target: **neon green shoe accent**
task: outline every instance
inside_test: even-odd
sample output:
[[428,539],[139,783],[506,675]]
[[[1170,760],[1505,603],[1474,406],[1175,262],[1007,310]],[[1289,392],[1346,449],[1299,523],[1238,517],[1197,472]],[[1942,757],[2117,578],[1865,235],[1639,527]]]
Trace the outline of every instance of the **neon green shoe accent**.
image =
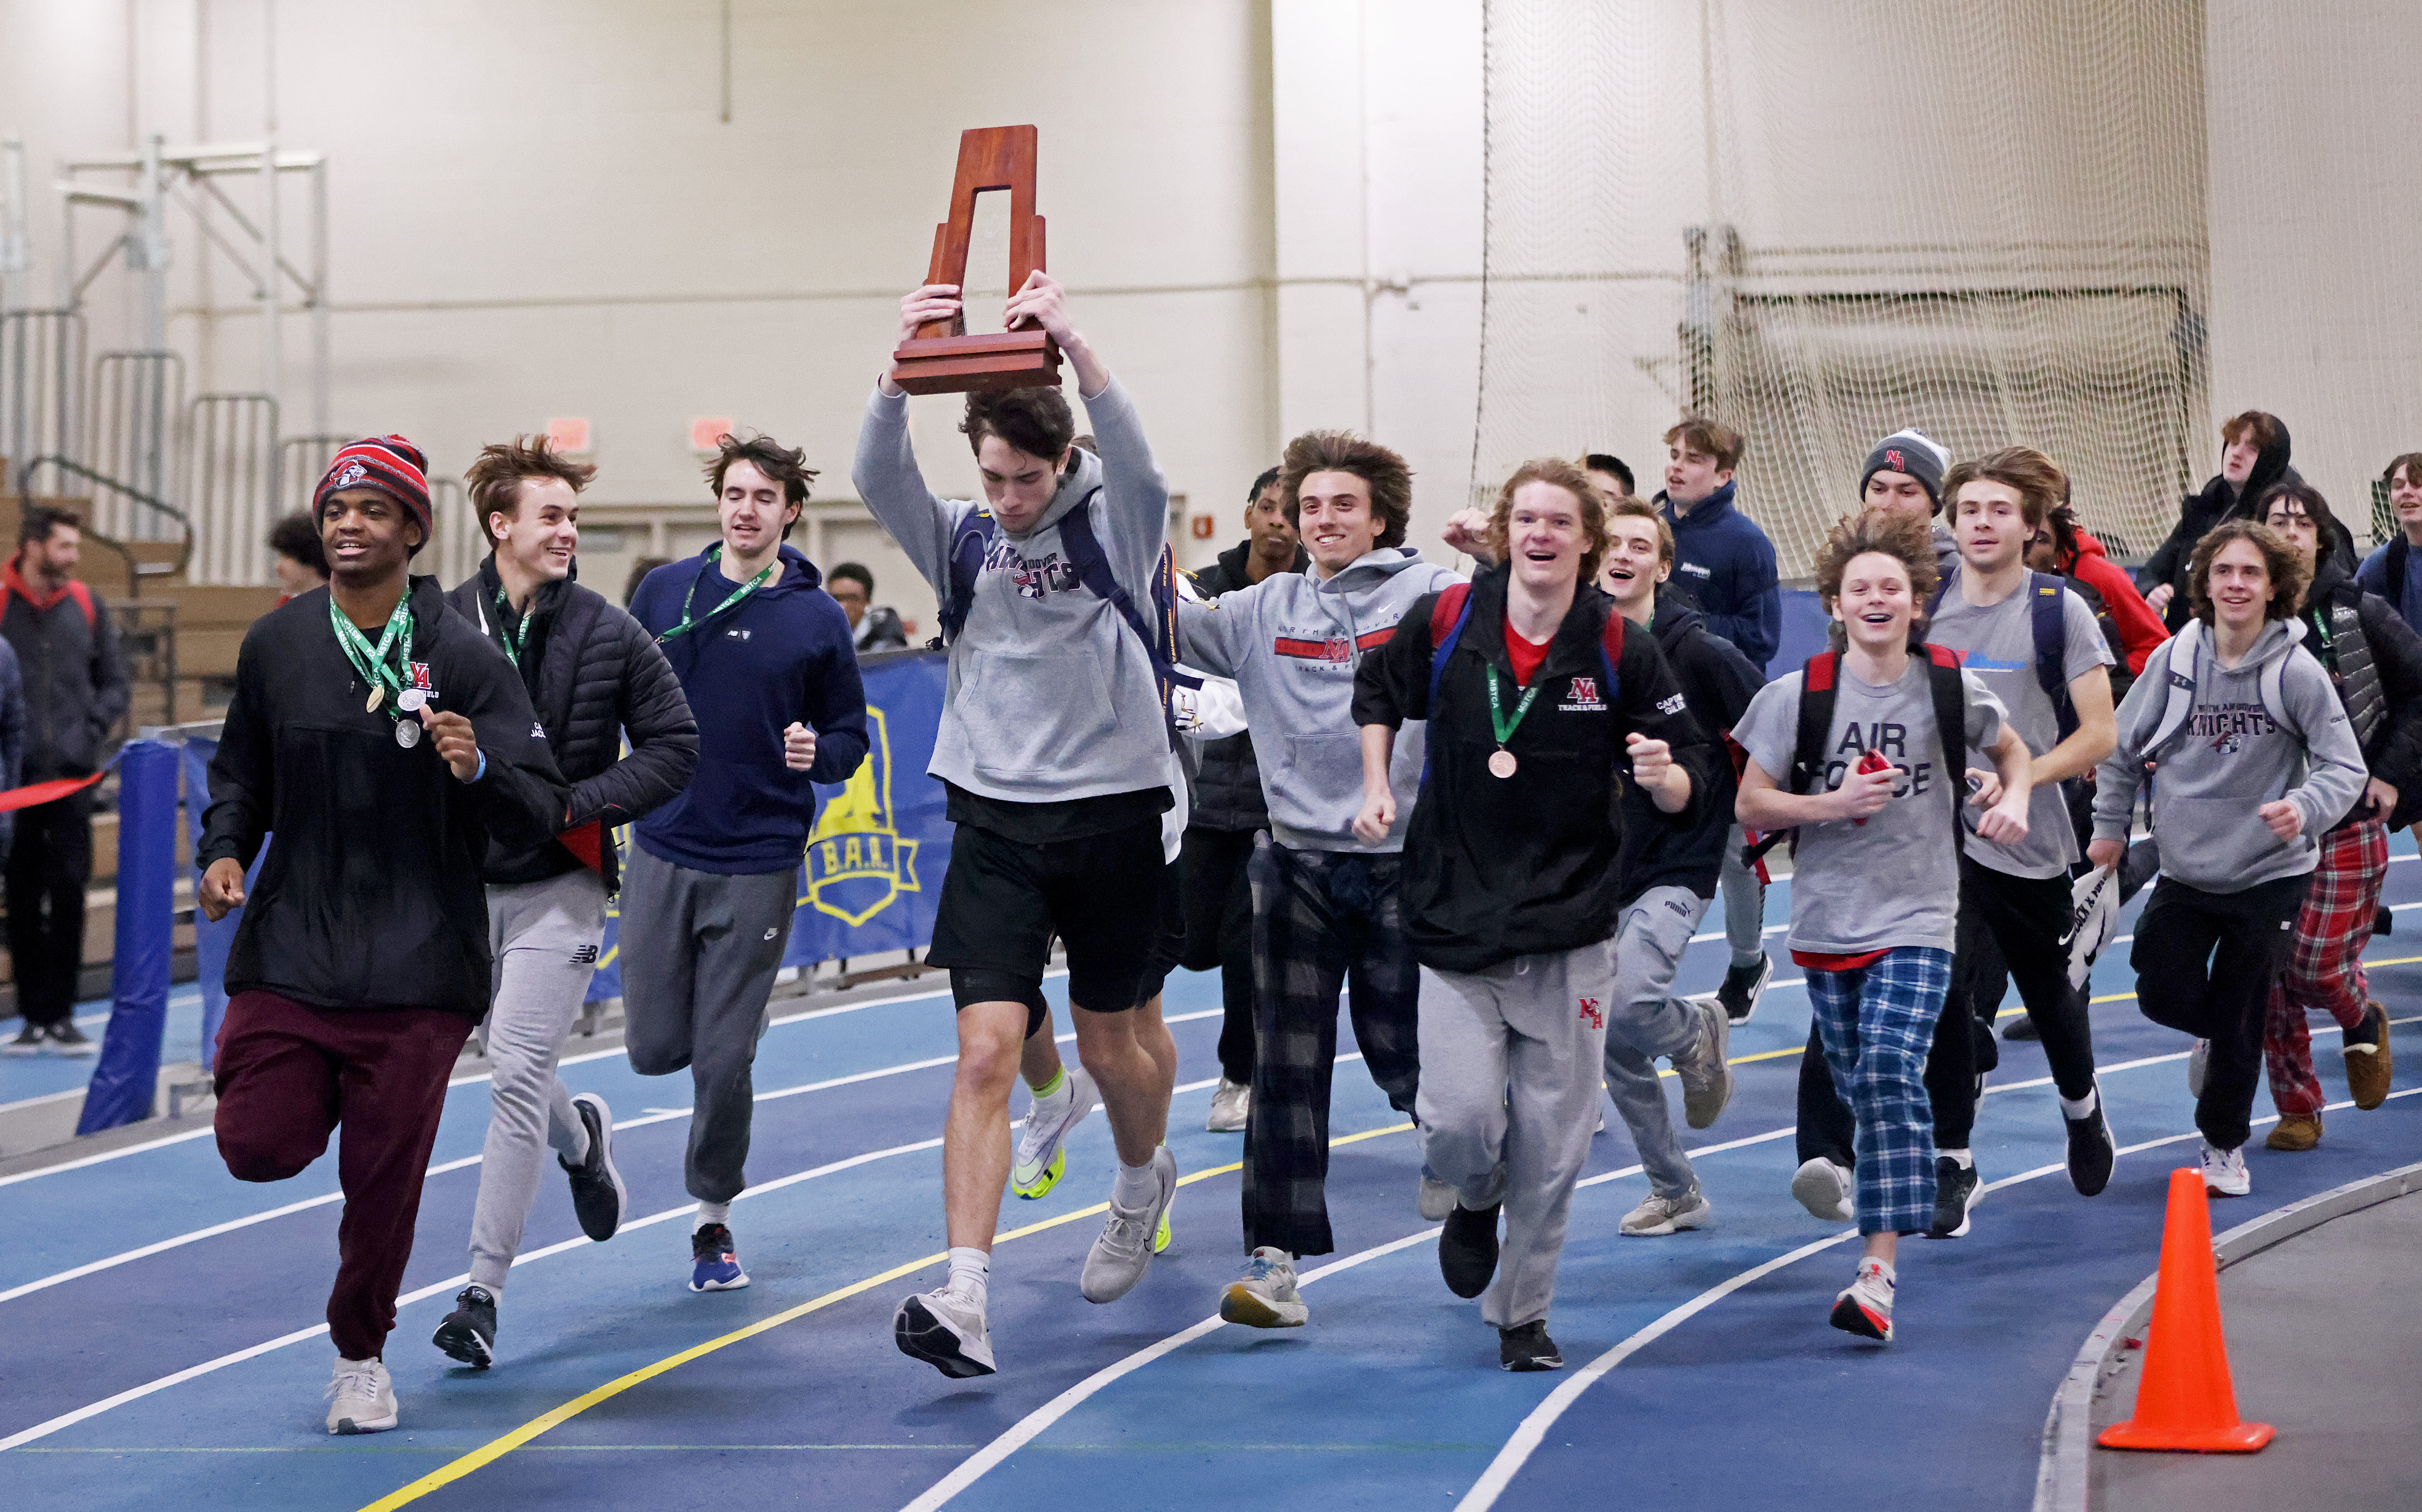
[[1022,1184],[1013,1179],[1013,1190],[1018,1197],[1030,1200],[1042,1198],[1051,1191],[1064,1173],[1066,1157],[1064,1148],[1056,1152],[1052,1161],[1031,1182]]
[[1168,1212],[1165,1208],[1156,1231],[1153,1246],[1153,1253],[1156,1255],[1166,1251],[1171,1245],[1172,1239],[1172,1231]]

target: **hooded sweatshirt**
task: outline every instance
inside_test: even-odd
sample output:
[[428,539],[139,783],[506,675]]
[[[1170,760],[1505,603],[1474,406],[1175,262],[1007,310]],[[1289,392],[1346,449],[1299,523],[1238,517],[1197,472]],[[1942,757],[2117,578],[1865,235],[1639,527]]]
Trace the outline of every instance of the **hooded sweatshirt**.
[[[1150,582],[1167,530],[1168,491],[1123,386],[1114,381],[1084,401],[1100,456],[1076,448],[1072,466],[1035,525],[1021,535],[1000,532],[977,574],[966,621],[949,649],[947,694],[929,772],[960,789],[996,803],[1040,804],[1168,787],[1170,748],[1161,696],[1147,649],[1112,604],[1078,584],[1059,522],[1083,507],[1117,583],[1138,605],[1150,605]],[[926,488],[912,450],[906,396],[887,397],[879,385],[868,403],[853,466],[853,479],[871,511],[943,601],[950,594],[949,557],[954,534],[977,505],[942,499]]]
[[1363,803],[1360,734],[1352,713],[1356,675],[1363,658],[1388,643],[1413,601],[1462,578],[1423,559],[1410,547],[1376,548],[1325,581],[1313,571],[1279,574],[1205,603],[1180,605],[1180,623],[1188,660],[1209,673],[1235,678],[1241,691],[1276,841],[1298,850],[1400,852],[1424,767],[1424,745],[1418,726],[1398,740],[1390,771],[1398,819],[1383,844],[1369,846],[1354,835],[1351,823]]
[[1762,673],[1780,644],[1781,604],[1775,549],[1761,528],[1735,507],[1737,483],[1726,483],[1680,515],[1665,492],[1656,495],[1675,536],[1675,583],[1689,592],[1706,617],[1708,630],[1736,645]]
[[[2124,841],[2148,755],[2159,762],[2152,802],[2163,875],[2206,893],[2226,894],[2316,868],[2318,840],[2361,795],[2367,776],[2364,759],[2328,675],[2303,647],[2304,626],[2295,619],[2267,622],[2252,650],[2232,669],[2219,665],[2208,626],[2168,642],[2119,707],[2117,748],[2098,767],[2094,812],[2096,839]],[[2183,651],[2194,664],[2177,668],[2193,678],[2194,706],[2183,728],[2160,754],[2145,750],[2167,705],[2170,678],[2160,673]],[[2296,803],[2304,820],[2298,839],[2283,843],[2273,834],[2257,811],[2283,797]],[[2275,722],[2265,709],[2259,684],[2264,667],[2283,661],[2280,695],[2288,725]]]
[[[2163,582],[2173,585],[2174,595],[2162,615],[2166,627],[2175,634],[2193,615],[2188,594],[2188,579],[2194,547],[2207,532],[2228,518],[2251,518],[2256,501],[2275,482],[2299,478],[2290,465],[2291,439],[2284,421],[2278,421],[2278,441],[2261,449],[2243,485],[2231,485],[2224,475],[2214,475],[2198,493],[2182,498],[2178,522],[2165,540],[2139,569],[2135,580],[2141,593],[2148,594]],[[2356,568],[2350,548],[2343,547],[2349,557],[2345,564],[2351,573]]]
[[[685,598],[697,621],[691,630],[658,642],[698,724],[698,757],[686,787],[636,825],[636,841],[660,860],[696,871],[725,875],[759,875],[798,867],[817,807],[813,783],[842,783],[866,757],[869,740],[863,688],[845,611],[820,587],[820,573],[798,550],[784,544],[778,549],[782,570],[739,602],[721,608],[737,586],[706,553],[657,569],[641,584],[630,614],[649,634],[661,637],[682,622]],[[818,735],[817,755],[809,771],[793,771],[784,762],[782,731],[793,722],[804,723]]]
[[2131,675],[2141,675],[2147,658],[2170,633],[2161,617],[2150,609],[2125,570],[2110,560],[2103,543],[2082,528],[2076,532],[2077,554],[2065,572],[2094,589],[2110,616],[2117,643],[2112,648],[2123,658]]

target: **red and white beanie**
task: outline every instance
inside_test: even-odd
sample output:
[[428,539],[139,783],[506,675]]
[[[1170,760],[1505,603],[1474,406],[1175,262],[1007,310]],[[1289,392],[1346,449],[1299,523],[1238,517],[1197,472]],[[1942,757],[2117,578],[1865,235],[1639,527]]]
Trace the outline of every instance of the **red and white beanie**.
[[355,443],[339,450],[313,493],[313,513],[315,523],[329,495],[347,489],[372,489],[384,493],[409,511],[420,528],[420,544],[412,548],[416,553],[431,539],[433,527],[426,459],[421,450],[401,435],[392,434]]

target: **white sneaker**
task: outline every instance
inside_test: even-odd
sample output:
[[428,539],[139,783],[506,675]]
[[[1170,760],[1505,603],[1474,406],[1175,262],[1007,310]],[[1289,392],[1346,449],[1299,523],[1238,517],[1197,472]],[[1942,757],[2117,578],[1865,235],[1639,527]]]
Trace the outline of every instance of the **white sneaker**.
[[1874,1257],[1862,1257],[1853,1284],[1838,1294],[1829,1320],[1834,1328],[1879,1342],[1890,1342],[1894,1336],[1893,1310],[1896,1285],[1892,1266]]
[[1238,1132],[1247,1130],[1250,1101],[1250,1084],[1233,1082],[1222,1076],[1215,1090],[1205,1125],[1206,1132]]
[[1459,1190],[1450,1184],[1433,1179],[1425,1175],[1421,1178],[1418,1198],[1418,1211],[1423,1220],[1434,1223],[1443,1222],[1456,1208]]
[[2206,1083],[2210,1040],[2198,1038],[2194,1041],[2186,1063],[2186,1079],[2191,1095],[2200,1099]]
[[387,1369],[380,1359],[354,1360],[338,1356],[326,1395],[333,1399],[325,1420],[329,1434],[353,1435],[385,1431],[398,1426],[399,1408]]
[[2201,1165],[2208,1194],[2225,1196],[2244,1196],[2250,1194],[2250,1176],[2241,1147],[2224,1151],[2216,1149],[2207,1140],[2202,1146]]
[[1712,1206],[1695,1185],[1678,1197],[1668,1198],[1652,1193],[1622,1219],[1619,1231],[1624,1235],[1637,1237],[1661,1237],[1680,1230],[1705,1227],[1712,1217]]
[[1244,1276],[1224,1289],[1219,1314],[1227,1322],[1265,1329],[1302,1327],[1308,1320],[1308,1306],[1300,1301],[1292,1259],[1283,1251],[1266,1246],[1255,1249],[1246,1265]]
[[1080,1067],[1065,1070],[1066,1082],[1058,1097],[1032,1101],[1013,1163],[1011,1185],[1017,1197],[1031,1200],[1046,1196],[1065,1171],[1064,1143],[1068,1133],[1089,1115],[1099,1099],[1094,1082]]
[[1801,1164],[1791,1182],[1791,1194],[1814,1216],[1830,1223],[1848,1223],[1855,1220],[1853,1172],[1820,1155]]
[[945,1288],[932,1293],[914,1295],[903,1302],[894,1314],[895,1343],[904,1353],[934,1365],[947,1377],[964,1379],[994,1374],[996,1369],[983,1307],[969,1298]]
[[1732,1098],[1736,1082],[1727,1059],[1731,1021],[1722,1003],[1704,999],[1695,1005],[1700,1032],[1698,1041],[1686,1052],[1674,1058],[1675,1069],[1682,1084],[1688,1127],[1701,1130],[1713,1125]]
[[1139,1208],[1122,1208],[1113,1197],[1102,1234],[1095,1240],[1081,1270],[1080,1290],[1089,1302],[1107,1303],[1123,1297],[1139,1283],[1154,1259],[1156,1235],[1175,1193],[1176,1175],[1173,1155],[1165,1146],[1156,1148],[1151,1164],[1157,1180],[1156,1196]]

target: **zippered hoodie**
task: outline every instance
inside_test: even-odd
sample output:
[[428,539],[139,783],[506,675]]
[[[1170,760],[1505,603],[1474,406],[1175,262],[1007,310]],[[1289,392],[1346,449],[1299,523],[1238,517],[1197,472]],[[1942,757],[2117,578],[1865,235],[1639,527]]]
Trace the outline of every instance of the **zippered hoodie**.
[[[1164,541],[1168,491],[1124,388],[1114,380],[1084,403],[1101,456],[1076,449],[1074,465],[1035,526],[1020,537],[1001,532],[978,572],[965,625],[950,646],[947,694],[929,772],[969,792],[1002,802],[1036,803],[1167,787],[1170,749],[1160,694],[1148,652],[1113,605],[1080,585],[1062,540],[1060,521],[1083,507],[1114,577],[1135,603],[1148,610],[1150,579]],[[912,451],[905,396],[889,397],[878,386],[868,404],[853,465],[853,479],[867,507],[944,602],[950,596],[949,557],[953,536],[976,504],[940,499],[926,487]]]
[[1423,559],[1411,547],[1378,547],[1324,581],[1313,571],[1279,574],[1205,603],[1181,603],[1179,620],[1188,661],[1203,670],[1236,679],[1269,807],[1272,838],[1297,850],[1400,852],[1425,762],[1422,725],[1411,727],[1397,741],[1391,770],[1398,819],[1383,844],[1366,845],[1351,830],[1362,802],[1360,733],[1352,716],[1356,674],[1364,656],[1387,644],[1413,601],[1462,578]]
[[[693,629],[659,644],[697,721],[697,760],[684,787],[636,824],[636,842],[664,862],[697,871],[725,875],[761,875],[798,867],[817,807],[813,785],[843,783],[867,756],[869,738],[862,682],[846,614],[820,586],[820,574],[800,552],[786,544],[778,548],[782,569],[763,587],[728,608],[718,608],[736,587],[703,553],[652,571],[633,599],[630,615],[653,637],[680,624],[685,597],[696,584]],[[783,730],[794,721],[817,733],[817,756],[807,772],[791,771],[783,758]]]
[[[2098,768],[2094,809],[2096,839],[2124,840],[2148,754],[2159,762],[2152,804],[2163,875],[2207,893],[2226,894],[2316,868],[2319,838],[2358,800],[2367,778],[2365,761],[2328,675],[2302,646],[2304,625],[2290,620],[2267,623],[2251,652],[2234,668],[2223,668],[2213,653],[2209,626],[2166,642],[2119,708],[2117,747]],[[2181,732],[2160,753],[2146,752],[2168,703],[2170,659],[2191,645],[2194,665],[2177,669],[2193,679],[2194,704]],[[2278,841],[2259,816],[2260,807],[2283,797],[2298,804],[2304,828],[2294,842]],[[2263,669],[2281,662],[2280,702],[2291,729],[2276,722],[2265,708],[2260,687]]]
[[1675,583],[1688,592],[1706,618],[1708,630],[1736,645],[1762,673],[1780,644],[1781,603],[1775,550],[1761,527],[1736,507],[1737,481],[1723,485],[1679,516],[1668,495],[1660,491],[1656,500],[1675,535]]

